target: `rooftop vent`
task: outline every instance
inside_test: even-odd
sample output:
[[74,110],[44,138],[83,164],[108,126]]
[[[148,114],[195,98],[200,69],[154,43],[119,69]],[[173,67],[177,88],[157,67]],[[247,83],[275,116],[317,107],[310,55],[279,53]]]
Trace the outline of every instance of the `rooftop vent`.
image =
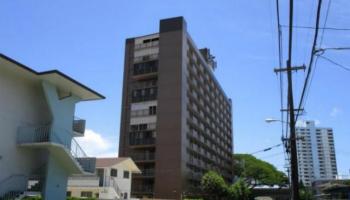
[[215,68],[216,70],[217,64],[215,60],[215,56],[211,55],[210,53],[210,49],[206,48],[201,48],[203,49],[199,49],[200,52],[207,63],[212,69],[214,72]]

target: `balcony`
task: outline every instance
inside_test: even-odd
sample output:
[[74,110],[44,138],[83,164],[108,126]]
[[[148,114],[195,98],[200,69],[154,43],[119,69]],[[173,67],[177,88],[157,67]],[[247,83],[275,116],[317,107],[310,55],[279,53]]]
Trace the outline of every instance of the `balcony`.
[[147,79],[154,78],[157,76],[158,68],[158,60],[152,60],[144,62],[134,64],[133,68],[133,79],[138,80],[142,80]]
[[136,57],[134,57],[134,63],[138,63],[147,61],[156,60],[158,59],[159,55],[160,54],[151,54],[149,55],[142,56]]
[[147,101],[152,101],[157,99],[157,93],[153,94],[151,94],[143,96],[139,95],[140,96],[133,96],[132,99],[132,103],[135,103]]
[[130,145],[134,147],[153,147],[155,144],[156,139],[154,138],[140,138],[142,139],[131,138],[130,141]]
[[73,124],[72,129],[75,137],[76,136],[84,136],[86,121],[87,120],[76,118],[73,120]]
[[153,193],[153,185],[134,185],[136,186],[132,187],[132,192],[134,193],[138,193],[149,194]]
[[155,169],[149,168],[151,169],[144,169],[140,170],[143,172],[140,174],[134,174],[133,177],[136,178],[153,178],[155,174]]
[[63,130],[55,129],[50,126],[35,126],[33,127],[19,127],[17,134],[17,144],[22,147],[33,148],[43,148],[48,150],[54,156],[62,161],[71,172],[76,174],[85,173],[94,173],[95,169],[96,158],[88,157],[84,151],[73,137],[72,131]]
[[136,162],[154,162],[155,160],[155,153],[133,153],[135,154],[131,154],[131,158]]
[[159,41],[152,41],[150,42],[138,44],[135,45],[134,48],[136,50],[147,48],[157,47],[159,45]]

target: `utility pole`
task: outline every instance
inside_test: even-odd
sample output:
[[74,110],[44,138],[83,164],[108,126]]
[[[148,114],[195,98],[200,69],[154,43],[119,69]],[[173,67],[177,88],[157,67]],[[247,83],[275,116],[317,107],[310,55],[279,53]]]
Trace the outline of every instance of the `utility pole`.
[[290,143],[291,163],[291,170],[292,190],[292,199],[295,200],[299,200],[299,188],[298,167],[297,153],[296,144],[296,139],[295,126],[294,103],[293,96],[292,79],[291,64],[289,59],[287,62],[287,69],[289,69],[287,73],[288,79],[288,99],[289,105],[290,135]]
[[[299,110],[294,108],[293,88],[292,85],[292,71],[303,70],[305,70],[306,66],[298,66],[292,67],[291,64],[290,60],[287,61],[287,67],[285,68],[281,68],[275,69],[273,70],[277,73],[287,72],[288,84],[288,109],[283,109],[281,110],[282,112],[286,111],[289,113],[289,117],[290,137],[288,138],[282,138],[282,141],[286,141],[290,143],[287,145],[286,150],[291,155],[290,159],[291,171],[290,169],[291,178],[292,196],[291,200],[299,200],[299,185],[298,166],[297,155],[296,142],[299,138],[296,137],[295,126],[296,122],[295,121],[295,114],[294,112]],[[289,147],[290,149],[287,148]]]
[[288,101],[290,129],[290,137],[291,159],[291,169],[292,191],[292,200],[299,200],[299,189],[298,166],[297,156],[296,141],[295,124],[294,105],[293,90],[292,81],[292,50],[293,22],[293,0],[290,0],[289,19],[289,47],[287,65],[288,88]]
[[291,161],[290,159],[291,169],[291,186],[292,191],[291,200],[299,200],[299,187],[298,168],[298,164],[296,144],[297,137],[296,139],[295,124],[296,126],[295,119],[295,114],[293,92],[293,87],[292,72],[297,71],[303,69],[305,70],[306,66],[298,66],[292,67],[292,49],[293,23],[293,0],[290,0],[289,11],[289,38],[288,53],[287,68],[281,68],[273,70],[277,73],[287,72],[288,84],[288,109],[283,109],[280,111],[287,111],[289,115],[290,139],[289,137]]

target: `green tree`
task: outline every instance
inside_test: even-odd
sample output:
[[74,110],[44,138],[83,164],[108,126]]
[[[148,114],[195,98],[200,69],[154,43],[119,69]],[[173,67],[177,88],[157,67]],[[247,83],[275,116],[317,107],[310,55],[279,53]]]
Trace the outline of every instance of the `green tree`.
[[235,164],[233,169],[235,175],[246,180],[251,183],[254,182],[254,185],[258,183],[271,185],[276,184],[280,185],[288,183],[288,179],[286,175],[282,172],[278,171],[274,166],[269,163],[256,158],[254,156],[247,154],[234,154],[233,156],[234,162]]
[[248,200],[250,199],[250,195],[251,193],[249,188],[247,184],[241,179],[238,180],[238,181],[231,185],[228,189],[228,195],[229,199],[234,200]]
[[300,200],[312,200],[313,198],[313,196],[312,189],[308,187],[306,187],[302,181],[301,179],[299,182],[299,194]]
[[201,188],[206,198],[204,199],[213,200],[217,200],[224,199],[227,194],[227,186],[224,180],[220,175],[213,171],[209,171],[202,177],[201,182]]

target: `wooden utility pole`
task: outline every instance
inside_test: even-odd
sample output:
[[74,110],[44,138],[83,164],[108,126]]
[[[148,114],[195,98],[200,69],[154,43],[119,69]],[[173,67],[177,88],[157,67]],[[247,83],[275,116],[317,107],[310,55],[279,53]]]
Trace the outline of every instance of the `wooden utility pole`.
[[289,19],[289,40],[288,53],[287,68],[281,68],[273,70],[277,73],[287,72],[288,84],[288,109],[283,109],[280,111],[287,111],[289,115],[289,120],[290,134],[289,141],[291,160],[290,159],[291,169],[291,186],[292,191],[291,200],[299,200],[299,188],[298,167],[297,150],[296,143],[296,139],[295,124],[296,126],[295,117],[295,113],[293,93],[293,85],[292,72],[304,69],[305,71],[306,66],[298,66],[292,67],[292,49],[293,23],[293,0],[290,0]]
[[290,129],[290,141],[291,165],[291,171],[292,191],[292,199],[295,200],[299,200],[299,188],[298,167],[297,153],[296,144],[295,119],[294,110],[293,90],[292,83],[292,69],[290,61],[288,59],[287,64],[287,69],[290,69],[287,71],[288,81],[288,91],[289,113],[289,117],[290,125],[289,123]]
[[292,49],[293,41],[292,43],[293,31],[293,0],[290,0],[289,19],[289,48],[287,64],[288,89],[288,101],[290,129],[290,134],[291,166],[291,170],[292,192],[292,200],[299,200],[299,188],[298,167],[297,153],[296,144],[295,121],[294,108],[293,88],[292,83]]

